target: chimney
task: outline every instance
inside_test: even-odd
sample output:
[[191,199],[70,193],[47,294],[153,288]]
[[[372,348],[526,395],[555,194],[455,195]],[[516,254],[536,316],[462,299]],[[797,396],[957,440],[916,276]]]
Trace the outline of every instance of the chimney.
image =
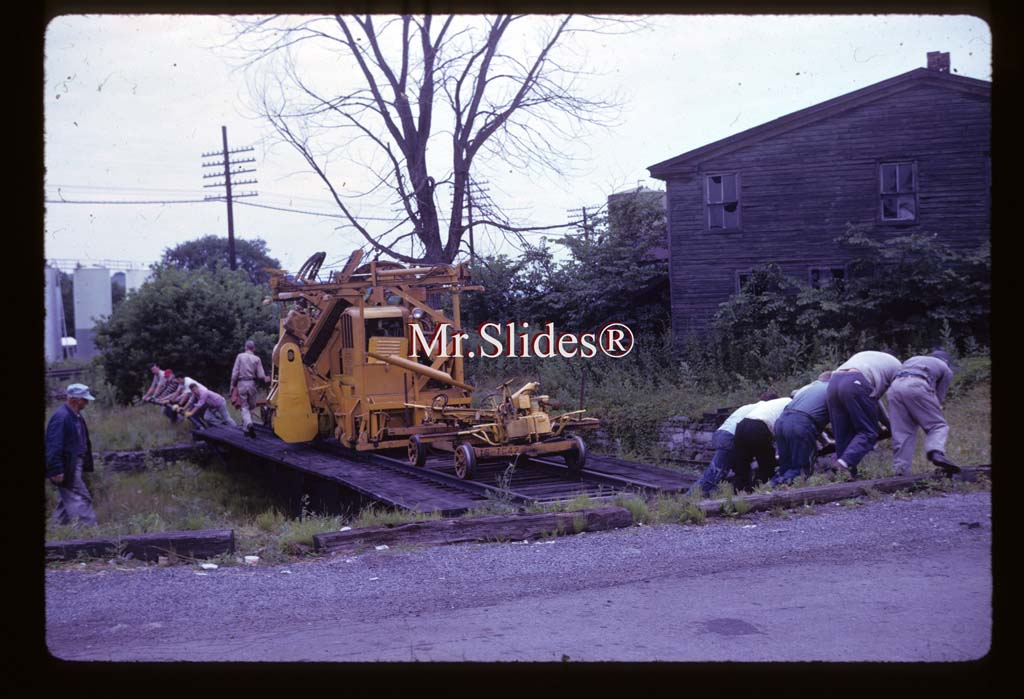
[[950,73],[950,54],[947,52],[941,52],[936,51],[927,53],[927,68],[942,73]]

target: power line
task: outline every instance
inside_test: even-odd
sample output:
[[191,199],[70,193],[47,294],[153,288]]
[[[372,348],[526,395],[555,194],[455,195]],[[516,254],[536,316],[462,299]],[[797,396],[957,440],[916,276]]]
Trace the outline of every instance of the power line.
[[208,199],[176,200],[81,200],[59,199],[44,199],[45,203],[89,204],[144,204],[144,205],[157,204],[207,203],[214,200]]
[[[348,217],[341,214],[336,214],[295,209],[251,202],[240,202],[237,204],[280,211],[310,215],[348,220]],[[354,216],[358,220],[376,221],[394,223],[399,222],[399,219],[392,218],[361,216]]]

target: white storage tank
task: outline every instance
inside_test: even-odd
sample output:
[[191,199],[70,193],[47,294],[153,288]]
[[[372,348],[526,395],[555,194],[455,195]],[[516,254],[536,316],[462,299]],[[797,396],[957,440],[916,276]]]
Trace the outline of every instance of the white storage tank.
[[45,359],[48,363],[59,361],[63,358],[63,350],[61,341],[64,334],[64,312],[60,284],[60,274],[58,269],[46,266],[44,270],[44,305],[45,309],[44,330],[44,351]]
[[112,311],[111,273],[107,268],[97,267],[93,268],[79,268],[74,271],[74,289],[75,335],[77,342],[77,358],[88,359],[96,354],[93,330],[95,326],[95,321],[101,317],[109,317]]
[[148,269],[133,269],[125,271],[125,276],[126,294],[141,287],[152,275],[152,271]]

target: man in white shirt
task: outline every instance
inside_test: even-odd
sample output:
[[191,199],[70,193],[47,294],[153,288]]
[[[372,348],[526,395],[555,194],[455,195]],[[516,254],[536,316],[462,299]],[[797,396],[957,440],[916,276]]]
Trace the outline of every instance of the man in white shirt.
[[730,455],[734,446],[735,431],[738,424],[745,417],[757,406],[765,401],[777,398],[775,393],[766,393],[761,396],[759,403],[753,403],[742,406],[731,413],[717,430],[712,434],[712,445],[716,450],[709,465],[698,480],[689,490],[688,495],[700,490],[706,498],[729,472],[731,466],[730,461]]
[[774,440],[774,424],[791,400],[789,396],[759,403],[737,424],[734,445],[730,458],[731,466],[736,475],[734,486],[736,492],[752,489],[751,466],[752,460],[757,459],[757,483],[767,482],[773,476],[776,468],[776,460]]

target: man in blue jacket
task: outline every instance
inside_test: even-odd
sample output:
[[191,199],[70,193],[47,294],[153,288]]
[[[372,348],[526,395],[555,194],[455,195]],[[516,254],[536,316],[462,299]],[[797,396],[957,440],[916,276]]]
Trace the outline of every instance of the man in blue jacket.
[[778,473],[770,480],[773,486],[790,483],[801,474],[805,476],[811,475],[818,451],[817,446],[820,437],[829,421],[827,402],[827,391],[832,372],[827,371],[820,374],[817,380],[794,392],[792,400],[785,408],[775,424],[774,434],[779,456]]
[[83,471],[94,471],[91,443],[85,421],[81,414],[83,408],[94,399],[87,386],[75,383],[66,388],[66,401],[51,417],[47,426],[45,440],[45,476],[58,487],[60,499],[53,516],[59,524],[78,524],[93,525],[97,523],[90,494],[82,478]]

